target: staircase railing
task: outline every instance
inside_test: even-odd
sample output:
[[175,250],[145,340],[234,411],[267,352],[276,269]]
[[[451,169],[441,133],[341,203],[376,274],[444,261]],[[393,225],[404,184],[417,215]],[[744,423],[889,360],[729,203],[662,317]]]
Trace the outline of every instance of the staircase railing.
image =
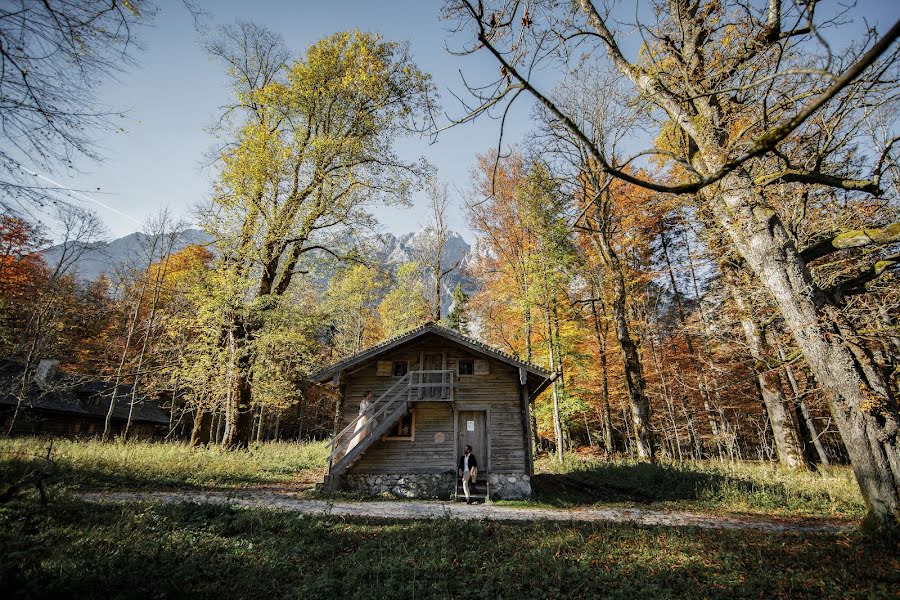
[[[373,401],[367,409],[359,414],[330,441],[325,445],[333,451],[329,456],[329,467],[346,456],[356,445],[351,446],[351,442],[363,431],[363,436],[356,444],[362,444],[378,426],[381,417],[397,406],[399,402],[407,402],[421,400],[440,400],[427,396],[421,399],[418,395],[428,389],[441,388],[442,400],[453,400],[453,370],[423,370],[421,371],[410,371],[399,379],[386,391]],[[363,419],[365,420],[365,428],[356,431]],[[441,381],[426,381],[427,377],[437,379]]]
[[[365,417],[367,423],[374,423],[376,418],[382,414],[391,405],[404,394],[408,393],[411,374],[408,373],[395,382],[392,386],[370,405],[366,411],[362,412],[355,418],[330,441],[326,446],[334,449],[328,459],[331,461],[341,448],[348,435],[356,434],[355,430],[358,423]],[[391,394],[395,394],[386,401],[385,401]],[[371,413],[376,408],[378,408],[377,412]]]

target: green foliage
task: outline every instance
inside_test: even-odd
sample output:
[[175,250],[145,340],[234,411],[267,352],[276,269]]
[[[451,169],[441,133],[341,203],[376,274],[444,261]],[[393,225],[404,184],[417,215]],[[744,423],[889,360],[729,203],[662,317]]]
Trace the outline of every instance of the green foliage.
[[382,300],[378,307],[378,314],[381,321],[384,338],[390,338],[410,330],[427,321],[430,315],[429,301],[426,295],[424,280],[424,271],[420,263],[413,261],[401,265],[397,270],[393,284]]
[[452,303],[446,318],[448,327],[455,330],[464,335],[469,335],[469,321],[467,315],[466,307],[468,302],[468,295],[463,291],[460,283],[457,284],[452,293]]
[[147,504],[107,505],[61,499],[42,512],[20,503],[0,507],[0,586],[10,597],[157,598],[164,597],[243,598],[457,598],[477,596],[495,598],[638,598],[688,597],[699,598],[891,597],[900,581],[896,549],[884,542],[870,542],[854,534],[791,534],[607,524],[511,523],[443,519],[404,521],[305,516],[286,512],[187,503],[167,506]]
[[254,403],[277,409],[285,409],[302,399],[299,384],[320,364],[317,360],[321,349],[316,336],[320,328],[321,316],[314,308],[303,303],[296,302],[294,298],[285,298],[267,313],[265,323],[253,341],[254,359],[253,370]]
[[[254,444],[248,451],[230,452],[215,448],[191,448],[183,444],[139,442],[118,443],[95,440],[53,440],[54,482],[81,490],[133,489],[236,488],[254,485],[291,482],[297,479],[321,479],[328,453],[323,443],[276,443]],[[47,453],[48,440],[37,438],[18,438],[0,441],[0,481],[12,481]]]
[[324,299],[324,309],[334,327],[334,346],[339,356],[346,356],[356,352],[380,339],[381,333],[377,313],[378,301],[388,284],[387,276],[380,270],[361,264],[354,264],[336,273],[330,280]]

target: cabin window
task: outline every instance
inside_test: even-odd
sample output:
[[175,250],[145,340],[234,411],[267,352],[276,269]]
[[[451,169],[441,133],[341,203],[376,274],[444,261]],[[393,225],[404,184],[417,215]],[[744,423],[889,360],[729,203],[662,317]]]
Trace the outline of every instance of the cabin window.
[[388,432],[385,436],[385,440],[414,440],[415,422],[415,411],[410,411],[399,420]]
[[409,365],[408,361],[394,361],[392,366],[392,370],[393,376],[398,377],[403,377],[408,373]]
[[465,375],[474,375],[475,368],[473,359],[460,359],[458,362],[458,373],[460,376]]

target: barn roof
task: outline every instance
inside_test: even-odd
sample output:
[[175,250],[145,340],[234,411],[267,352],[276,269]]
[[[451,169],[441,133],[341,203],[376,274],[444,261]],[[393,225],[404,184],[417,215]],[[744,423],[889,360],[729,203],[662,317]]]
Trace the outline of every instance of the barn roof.
[[[27,409],[37,409],[75,416],[105,418],[113,393],[114,383],[68,373],[55,369],[51,379],[43,385],[34,380],[28,385],[21,406]],[[0,406],[15,407],[19,402],[20,385],[24,363],[7,359],[0,359]],[[169,420],[165,412],[155,402],[140,395],[136,400],[132,416],[132,422],[145,422],[159,425],[168,424]],[[120,384],[116,389],[116,399],[112,419],[127,419],[132,390],[132,385]]]
[[373,359],[391,350],[429,334],[433,334],[465,347],[473,351],[525,370],[531,380],[538,380],[532,388],[532,398],[539,393],[556,378],[556,374],[534,364],[520,360],[514,356],[454,330],[429,321],[418,327],[366,349],[329,366],[312,375],[311,380],[316,382],[323,383],[331,379],[339,372]]

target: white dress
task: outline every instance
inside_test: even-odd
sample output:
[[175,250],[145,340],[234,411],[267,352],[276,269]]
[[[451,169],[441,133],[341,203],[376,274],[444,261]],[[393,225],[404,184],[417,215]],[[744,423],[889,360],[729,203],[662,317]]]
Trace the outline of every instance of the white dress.
[[360,417],[355,426],[354,435],[348,446],[348,452],[364,439],[368,433],[369,429],[369,418],[367,414],[373,402],[364,398],[360,403],[359,412]]

